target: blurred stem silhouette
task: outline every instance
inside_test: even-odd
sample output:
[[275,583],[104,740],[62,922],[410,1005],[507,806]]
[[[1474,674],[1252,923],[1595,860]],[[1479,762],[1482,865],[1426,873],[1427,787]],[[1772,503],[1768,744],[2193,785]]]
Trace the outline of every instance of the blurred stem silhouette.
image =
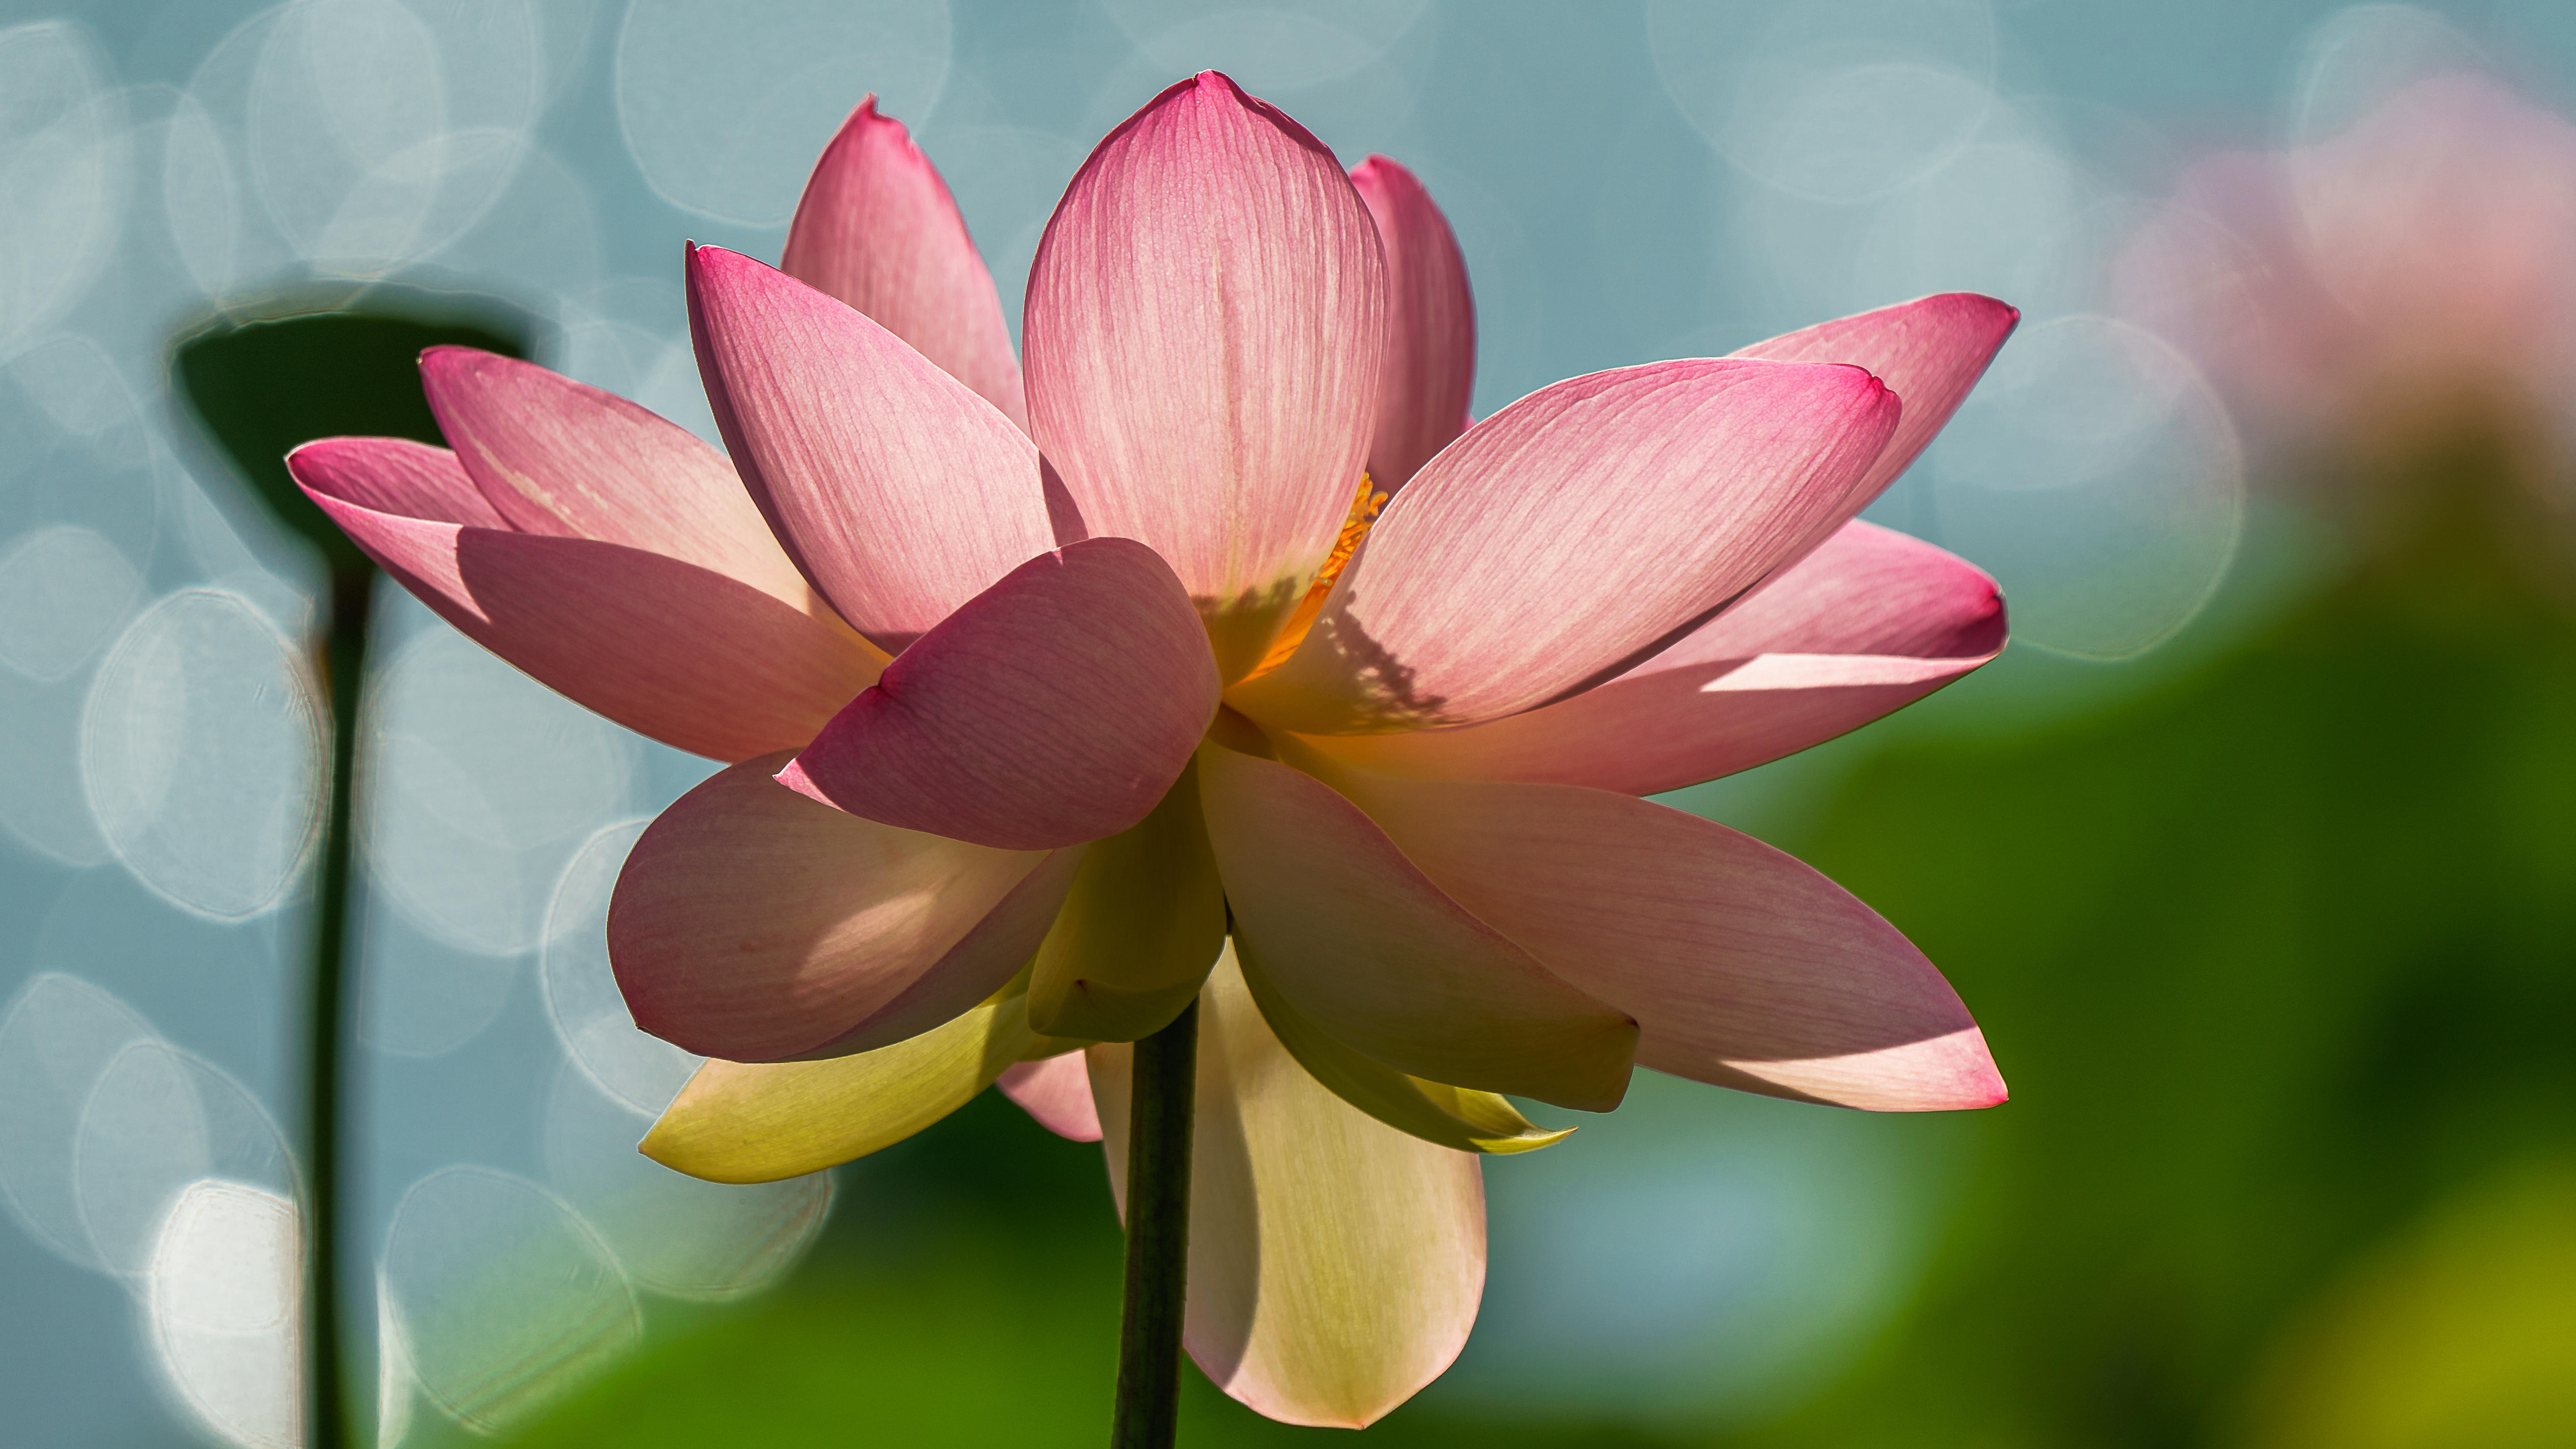
[[313,438],[337,435],[395,436],[444,445],[419,384],[416,359],[427,347],[454,343],[522,357],[530,350],[525,320],[491,303],[378,292],[361,308],[272,308],[256,321],[223,320],[182,336],[172,363],[179,388],[206,432],[274,519],[319,549],[327,566],[329,611],[317,652],[332,718],[330,770],[305,1007],[307,1242],[306,1362],[308,1446],[336,1449],[349,1442],[340,1214],[345,1083],[343,1054],[355,993],[348,989],[357,734],[376,567],[294,484],[283,460],[290,449]]
[[1119,1364],[1111,1449],[1167,1449],[1175,1440],[1185,1297],[1199,1005],[1195,1000],[1167,1026],[1134,1044],[1127,1145],[1126,1240]]

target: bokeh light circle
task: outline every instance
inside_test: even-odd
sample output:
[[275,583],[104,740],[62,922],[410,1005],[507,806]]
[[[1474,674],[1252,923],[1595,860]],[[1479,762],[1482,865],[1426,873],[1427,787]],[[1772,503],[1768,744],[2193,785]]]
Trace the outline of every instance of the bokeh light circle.
[[768,1183],[737,1185],[693,1179],[642,1156],[635,1148],[653,1117],[600,1094],[586,1073],[568,1063],[557,1075],[545,1109],[543,1139],[548,1181],[598,1230],[636,1285],[666,1296],[704,1301],[740,1298],[770,1285],[794,1265],[824,1224],[833,1198],[833,1179],[829,1171]]
[[2114,318],[2078,315],[2040,324],[2013,339],[1927,456],[1934,473],[1939,542],[1991,571],[2005,588],[2016,641],[2083,658],[2118,659],[2142,654],[2180,631],[2208,601],[2232,565],[2245,520],[2244,463],[2236,434],[2224,406],[2190,361],[2159,337]]
[[61,972],[41,972],[29,979],[0,1016],[0,1150],[0,1204],[35,1241],[64,1260],[95,1271],[110,1271],[83,1220],[73,1174],[73,1158],[83,1113],[103,1076],[129,1047],[161,1040],[150,1023],[115,995],[79,977]]
[[254,1184],[210,1176],[187,1185],[157,1225],[143,1298],[153,1354],[167,1389],[190,1417],[223,1442],[247,1449],[300,1449],[303,1439],[302,1223],[292,1198]]
[[122,223],[130,137],[122,95],[105,84],[102,61],[84,30],[68,21],[48,21],[0,30],[0,358],[43,331],[86,293],[114,249],[109,243]]
[[158,894],[196,913],[221,918],[241,918],[274,907],[318,835],[327,727],[306,665],[273,626],[246,602],[227,592],[195,588],[168,596],[135,619],[101,665],[81,716],[80,775],[96,823],[123,863]]
[[438,625],[403,646],[375,679],[361,735],[362,796],[367,806],[366,859],[371,883],[416,927],[452,946],[493,956],[536,947],[555,876],[601,821],[627,812],[638,758],[634,738],[542,686],[447,627]]
[[692,0],[635,0],[626,14],[615,55],[617,112],[628,148],[651,186],[672,204],[718,219],[759,227],[787,221],[815,157],[864,93],[875,93],[883,112],[917,126],[929,116],[945,85],[950,64],[951,20],[947,0],[748,0],[717,7]]
[[299,1195],[293,1160],[282,1134],[256,1097],[214,1065],[156,1039],[128,1043],[106,1064],[82,1108],[71,1155],[73,1194],[97,1261],[109,1272],[140,1279],[151,1271],[165,1216],[194,1183],[211,1176],[249,1183],[289,1200]]
[[2437,14],[2410,5],[2368,4],[2349,7],[2318,23],[2301,45],[2294,78],[2286,93],[2282,126],[2287,140],[2295,146],[2312,145],[2344,131],[2408,85],[2441,73],[2485,70],[2487,65],[2474,41]]
[[1764,6],[1714,5],[1695,0],[1653,0],[1646,13],[1650,47],[1658,74],[1675,104],[1708,141],[1747,173],[1792,194],[1839,202],[1855,202],[1911,184],[1930,174],[1977,133],[1991,108],[1997,44],[1993,15],[1985,0],[1803,0]]
[[522,1422],[631,1348],[641,1338],[641,1312],[622,1270],[593,1227],[551,1193],[524,1179],[486,1168],[455,1165],[422,1178],[405,1193],[388,1229],[382,1275],[416,1381],[435,1405],[470,1429],[494,1434]]
[[539,977],[549,1019],[570,1061],[600,1093],[649,1119],[664,1108],[703,1060],[636,1027],[617,985],[607,952],[606,923],[611,895],[624,860],[649,822],[639,819],[603,827],[578,850],[561,874],[547,917]]

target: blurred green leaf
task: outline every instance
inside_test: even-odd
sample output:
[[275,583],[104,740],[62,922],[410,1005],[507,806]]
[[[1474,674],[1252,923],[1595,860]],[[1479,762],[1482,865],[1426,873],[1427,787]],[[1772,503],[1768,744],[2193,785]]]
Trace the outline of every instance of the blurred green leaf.
[[1740,1441],[1769,1446],[2191,1445],[2223,1442],[2265,1346],[2352,1262],[2451,1190],[2535,1149],[2576,1146],[2576,1058],[2563,1041],[2576,991],[2576,626],[2555,602],[2524,590],[2494,558],[2431,532],[2415,557],[2378,563],[2239,650],[2132,708],[2033,737],[1897,751],[1858,773],[1822,824],[1785,844],[1878,907],[1943,967],[1979,1018],[2015,1096],[1977,1121],[1983,1156],[1926,1297],[1858,1375],[1790,1421]]
[[2262,1449],[2540,1449],[2567,1444],[2576,1432],[2576,1159],[2522,1165],[2456,1196],[2311,1307],[2288,1336],[2258,1388],[2252,1442]]
[[525,315],[492,299],[461,299],[377,291],[358,306],[299,312],[286,307],[254,321],[217,321],[186,336],[175,346],[174,371],[180,391],[213,440],[273,516],[322,550],[335,573],[368,567],[365,557],[294,484],[283,461],[290,449],[314,438],[342,435],[392,436],[445,445],[418,380],[418,358],[427,347],[457,344],[524,358],[531,351],[532,325]]

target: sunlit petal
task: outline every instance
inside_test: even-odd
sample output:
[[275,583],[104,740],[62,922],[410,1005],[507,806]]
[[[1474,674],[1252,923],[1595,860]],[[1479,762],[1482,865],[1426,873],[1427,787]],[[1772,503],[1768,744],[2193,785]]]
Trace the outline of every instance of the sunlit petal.
[[[1483,1194],[1477,1156],[1432,1145],[1373,1119],[1341,1100],[1303,1071],[1272,1035],[1236,973],[1226,966],[1210,978],[1199,1022],[1196,1128],[1193,1141],[1185,1346],[1212,1382],[1262,1414],[1287,1423],[1357,1428],[1377,1420],[1445,1370],[1465,1343],[1481,1298],[1485,1263]],[[1113,1187],[1123,1209],[1130,1047],[1104,1045],[1089,1052]]]
[[1546,387],[1480,423],[1426,466],[1388,507],[1293,655],[1279,668],[1234,689],[1228,701],[1268,725],[1311,733],[1366,733],[1480,721],[1526,709],[1618,671],[1663,647],[1809,549],[1815,532],[1838,526],[1860,506],[1859,484],[1899,416],[1896,397],[1858,367],[1695,359],[1603,372]]
[[1857,488],[1860,506],[1876,496],[1917,458],[1956,410],[2017,325],[2020,310],[1992,298],[1966,292],[1932,296],[1812,326],[1739,349],[1734,357],[1861,366],[1881,379],[1902,401],[1903,413],[1892,436]]
[[893,652],[1026,559],[1055,545],[1034,448],[1012,421],[880,325],[839,301],[744,256],[698,246],[689,252],[689,310],[703,381],[735,464],[753,498],[796,563],[853,626]]
[[467,348],[440,346],[422,355],[423,389],[463,467],[498,511],[519,531],[587,538],[653,552],[719,572],[810,612],[819,602],[776,541],[728,460],[694,435],[628,401],[529,363]]
[[1172,87],[1105,139],[1074,179],[1048,225],[1031,270],[1023,334],[1031,427],[1091,534],[1135,537],[1160,551],[1205,612],[1227,678],[1250,670],[1331,549],[1365,463],[1377,395],[1386,287],[1376,227],[1330,150],[1286,116],[1211,71]]
[[1035,952],[1078,863],[1079,852],[1008,852],[879,824],[810,801],[769,778],[785,759],[775,755],[721,770],[662,813],[637,841],[618,880],[608,919],[608,941],[619,984],[638,1026],[689,1050],[742,1063],[846,1055],[897,1042],[948,1021],[1001,988]]
[[1191,603],[1158,555],[1130,539],[1097,538],[1033,558],[944,620],[888,666],[878,684],[850,703],[779,776],[784,784],[823,803],[887,824],[1005,849],[1047,849],[1116,835],[1142,821],[1172,786],[1217,708],[1218,681]]
[[1675,645],[1607,683],[1541,708],[1476,725],[1381,735],[1309,737],[1306,742],[1336,760],[1375,772],[1407,776],[1578,784],[1642,795],[1671,790],[1761,764],[1840,735],[1922,697],[1997,657],[2006,636],[2003,602],[1992,577],[1934,546],[1856,519],[1811,555]]
[[691,1176],[727,1183],[758,1183],[792,1178],[862,1157],[911,1136],[959,1108],[1033,1052],[1055,1051],[1056,1043],[1027,1031],[1021,995],[982,1004],[920,1035],[864,1053],[819,1061],[749,1064],[714,1059],[702,1065],[640,1143],[644,1155]]
[[1778,850],[1700,817],[1610,792],[1570,786],[1397,781],[1351,776],[1352,791],[1430,879],[1569,981],[1633,1014],[1643,1029],[1637,1059],[1647,1066],[1719,1085],[1880,1110],[1933,1110],[1994,1105],[2006,1094],[1977,1026],[1950,986],[1900,932],[1822,875]]
[[1413,172],[1384,156],[1372,156],[1350,172],[1353,183],[1371,212],[1385,250],[1389,291],[1386,359],[1379,380],[1374,432],[1368,455],[1368,472],[1378,487],[1393,492],[1467,427],[1476,355],[1475,315],[1463,256],[1446,219]]
[[1003,1071],[995,1086],[1042,1126],[1069,1140],[1083,1142],[1100,1141],[1103,1133],[1092,1095],[1084,1054],[1075,1049],[1033,1061],[1023,1061]]
[[899,121],[878,113],[874,95],[864,99],[820,157],[798,204],[779,269],[867,315],[1026,429],[1026,413],[1020,378],[996,289],[944,182]]
[[[733,761],[801,744],[879,676],[885,657],[859,637],[733,577],[655,553],[590,539],[513,532],[485,505],[464,500],[472,487],[452,454],[399,439],[331,439],[305,445],[290,456],[289,467],[308,495],[394,578],[461,631],[542,682],[611,719],[683,750]],[[361,499],[487,520],[487,526],[381,511]]]
[[1595,1111],[1614,1107],[1626,1089],[1638,1028],[1628,1015],[1565,982],[1426,878],[1359,808],[1318,780],[1284,765],[1211,744],[1199,756],[1211,840],[1236,924],[1270,982],[1299,1014],[1345,1045],[1409,1075]]

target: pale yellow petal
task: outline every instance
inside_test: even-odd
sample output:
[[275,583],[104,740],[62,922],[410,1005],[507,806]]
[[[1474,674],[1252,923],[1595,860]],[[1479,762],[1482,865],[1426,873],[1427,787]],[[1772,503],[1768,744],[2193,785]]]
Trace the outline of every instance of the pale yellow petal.
[[709,1060],[693,1076],[639,1145],[645,1156],[686,1174],[717,1182],[757,1183],[799,1176],[867,1155],[919,1132],[959,1108],[1015,1063],[1057,1053],[1077,1045],[1028,1031],[1024,995],[1013,989],[928,1032],[874,1051],[821,1061],[751,1064]]
[[[1478,1157],[1428,1143],[1375,1120],[1340,1099],[1297,1064],[1269,1028],[1230,959],[1223,959],[1201,996],[1185,1344],[1200,1368],[1226,1392],[1270,1418],[1294,1424],[1361,1428],[1401,1404],[1447,1368],[1465,1342],[1481,1298],[1485,1261],[1483,1192]],[[1089,1055],[1114,1188],[1123,1200],[1130,1047],[1096,1046]]]

